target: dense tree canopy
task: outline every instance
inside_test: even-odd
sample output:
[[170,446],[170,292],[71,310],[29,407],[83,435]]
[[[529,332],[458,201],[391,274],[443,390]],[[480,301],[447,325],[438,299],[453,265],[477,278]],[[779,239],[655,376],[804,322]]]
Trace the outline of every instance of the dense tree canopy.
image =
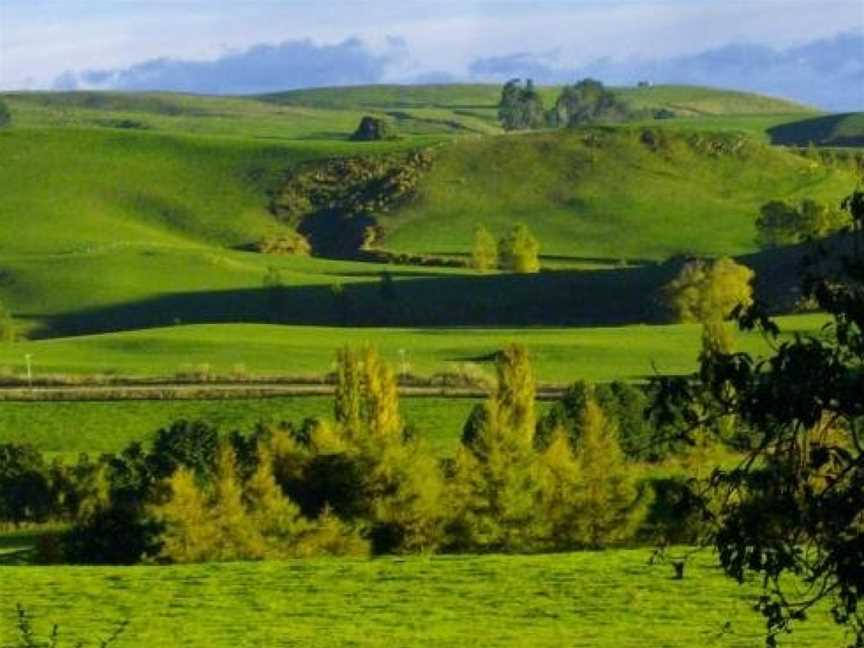
[[851,221],[847,211],[808,199],[802,201],[796,206],[783,201],[771,201],[763,205],[756,221],[758,243],[764,247],[769,247],[799,243],[807,240],[821,238],[849,226]]
[[703,322],[721,321],[729,318],[736,307],[742,306],[746,307],[752,304],[752,288],[751,283],[756,275],[751,269],[728,258],[723,258],[713,261],[695,260],[687,262],[673,281],[665,287],[665,295],[668,303],[675,313],[678,320],[685,322]]

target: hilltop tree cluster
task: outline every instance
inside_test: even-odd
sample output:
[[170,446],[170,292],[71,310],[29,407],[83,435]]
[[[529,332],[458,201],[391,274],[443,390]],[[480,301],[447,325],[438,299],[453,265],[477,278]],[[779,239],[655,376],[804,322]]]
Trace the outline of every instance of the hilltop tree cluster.
[[540,269],[539,252],[540,248],[539,243],[527,226],[520,224],[515,226],[509,233],[496,242],[491,233],[483,226],[475,227],[471,258],[471,266],[481,272],[487,272],[497,268],[507,272],[523,274],[537,273]]
[[504,84],[498,110],[499,120],[506,131],[523,130],[547,127],[570,127],[602,122],[619,122],[641,115],[631,108],[600,82],[592,79],[586,79],[563,88],[553,107],[546,109],[542,97],[535,87],[533,81],[529,79],[523,83],[521,79],[513,79]]

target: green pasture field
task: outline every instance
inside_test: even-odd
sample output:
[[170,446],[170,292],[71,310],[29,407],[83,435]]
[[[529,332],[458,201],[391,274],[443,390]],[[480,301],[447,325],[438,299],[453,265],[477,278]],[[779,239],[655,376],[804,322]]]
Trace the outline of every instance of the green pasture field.
[[[684,580],[673,580],[671,565],[649,565],[650,549],[527,556],[460,556],[359,559],[316,559],[300,561],[153,567],[0,567],[0,644],[14,639],[15,603],[21,603],[32,614],[37,631],[46,637],[52,623],[59,623],[63,647],[79,639],[93,641],[109,634],[116,623],[127,619],[130,625],[115,646],[254,647],[263,646],[563,646],[576,647],[757,648],[764,645],[764,624],[752,608],[758,591],[753,583],[740,587],[713,567],[710,554],[700,554],[688,567]],[[844,638],[823,609],[816,609],[808,622],[797,624],[793,635],[780,637],[780,647],[837,648]]]
[[[178,420],[203,420],[218,427],[223,434],[235,431],[250,433],[258,423],[275,424],[283,422],[298,424],[308,417],[332,417],[333,397],[304,396],[257,399],[184,401],[43,402],[0,402],[0,443],[28,443],[50,456],[61,455],[74,461],[81,452],[95,458],[103,453],[118,452],[134,441],[149,443],[158,430]],[[438,456],[451,456],[460,440],[462,428],[477,400],[472,398],[401,398],[400,402],[403,419]],[[539,411],[545,411],[547,404],[539,403]]]
[[[336,350],[341,346],[375,345],[396,368],[425,376],[443,372],[477,372],[493,376],[494,352],[515,341],[529,348],[538,380],[549,383],[568,383],[579,378],[599,382],[616,379],[641,380],[656,374],[682,374],[694,371],[701,342],[701,327],[691,324],[581,328],[478,329],[474,328],[345,328],[240,324],[234,325],[197,325],[21,342],[0,347],[0,365],[7,374],[24,375],[25,355],[30,353],[34,374],[109,374],[171,376],[179,372],[274,374],[286,376],[320,376],[332,370]],[[787,332],[816,332],[827,319],[820,315],[804,315],[779,318],[780,327]],[[768,352],[768,346],[760,334],[738,334],[741,351]]]

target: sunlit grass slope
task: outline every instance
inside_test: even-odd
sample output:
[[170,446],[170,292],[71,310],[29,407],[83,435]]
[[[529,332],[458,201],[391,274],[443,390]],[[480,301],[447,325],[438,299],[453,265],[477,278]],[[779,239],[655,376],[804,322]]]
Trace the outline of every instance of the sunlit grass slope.
[[[764,644],[764,622],[753,610],[759,588],[753,583],[740,586],[713,567],[710,555],[702,554],[688,566],[686,579],[674,581],[670,565],[649,566],[650,550],[613,550],[600,552],[531,556],[474,556],[387,558],[372,560],[333,559],[159,567],[4,567],[0,581],[0,641],[7,644],[14,638],[14,604],[19,601],[31,612],[40,635],[49,633],[52,622],[60,623],[60,636],[70,641],[105,636],[119,620],[129,619],[129,627],[115,646],[183,646],[187,648],[255,646],[495,646],[640,648],[659,646],[670,648],[754,648]],[[780,647],[835,648],[843,644],[843,635],[830,622],[826,609],[816,609],[793,635],[780,637]]]
[[603,129],[540,133],[458,141],[439,149],[432,170],[421,179],[416,202],[381,219],[388,233],[384,246],[396,250],[433,253],[466,253],[471,247],[473,227],[480,224],[501,235],[517,222],[526,223],[538,237],[544,254],[612,260],[659,259],[678,254],[740,254],[755,250],[755,219],[762,204],[772,199],[796,200],[804,197],[836,202],[854,187],[857,180],[850,166],[830,166],[730,133],[691,132],[659,125],[651,127]]
[[[120,373],[170,376],[182,369],[206,364],[211,372],[227,374],[239,366],[252,373],[278,373],[284,375],[323,375],[332,369],[335,349],[344,344],[359,345],[375,344],[393,364],[408,363],[410,370],[424,376],[443,371],[457,371],[466,363],[477,364],[492,376],[495,352],[513,341],[528,346],[540,381],[564,383],[579,379],[598,381],[645,378],[658,373],[683,374],[694,370],[700,347],[699,325],[636,326],[585,328],[471,329],[456,328],[412,329],[303,327],[241,324],[182,326],[121,333],[23,342],[0,347],[0,366],[19,374],[23,373],[24,353],[31,354],[36,373]],[[790,331],[816,331],[824,321],[822,315],[781,318],[781,326]],[[757,352],[768,350],[758,334],[741,334],[740,349]]]

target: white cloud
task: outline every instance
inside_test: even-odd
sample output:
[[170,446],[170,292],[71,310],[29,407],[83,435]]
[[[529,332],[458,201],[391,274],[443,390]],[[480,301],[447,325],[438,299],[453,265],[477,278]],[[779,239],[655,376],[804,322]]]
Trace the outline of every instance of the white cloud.
[[317,42],[335,44],[353,36],[361,37],[375,51],[386,51],[388,36],[405,37],[411,56],[388,71],[389,79],[407,78],[432,71],[463,75],[474,58],[504,55],[516,51],[555,52],[561,65],[582,65],[599,58],[669,58],[739,42],[756,43],[782,48],[864,25],[864,4],[859,0],[686,0],[526,1],[504,0],[480,2],[445,0],[429,3],[382,0],[363,2],[332,0],[317,3],[264,0],[231,3],[226,0],[123,1],[115,0],[0,0],[0,88],[20,87],[27,80],[46,87],[65,70],[123,68],[145,60],[164,57],[187,60],[213,60],[230,50],[242,50],[261,43],[274,43],[311,38]]

